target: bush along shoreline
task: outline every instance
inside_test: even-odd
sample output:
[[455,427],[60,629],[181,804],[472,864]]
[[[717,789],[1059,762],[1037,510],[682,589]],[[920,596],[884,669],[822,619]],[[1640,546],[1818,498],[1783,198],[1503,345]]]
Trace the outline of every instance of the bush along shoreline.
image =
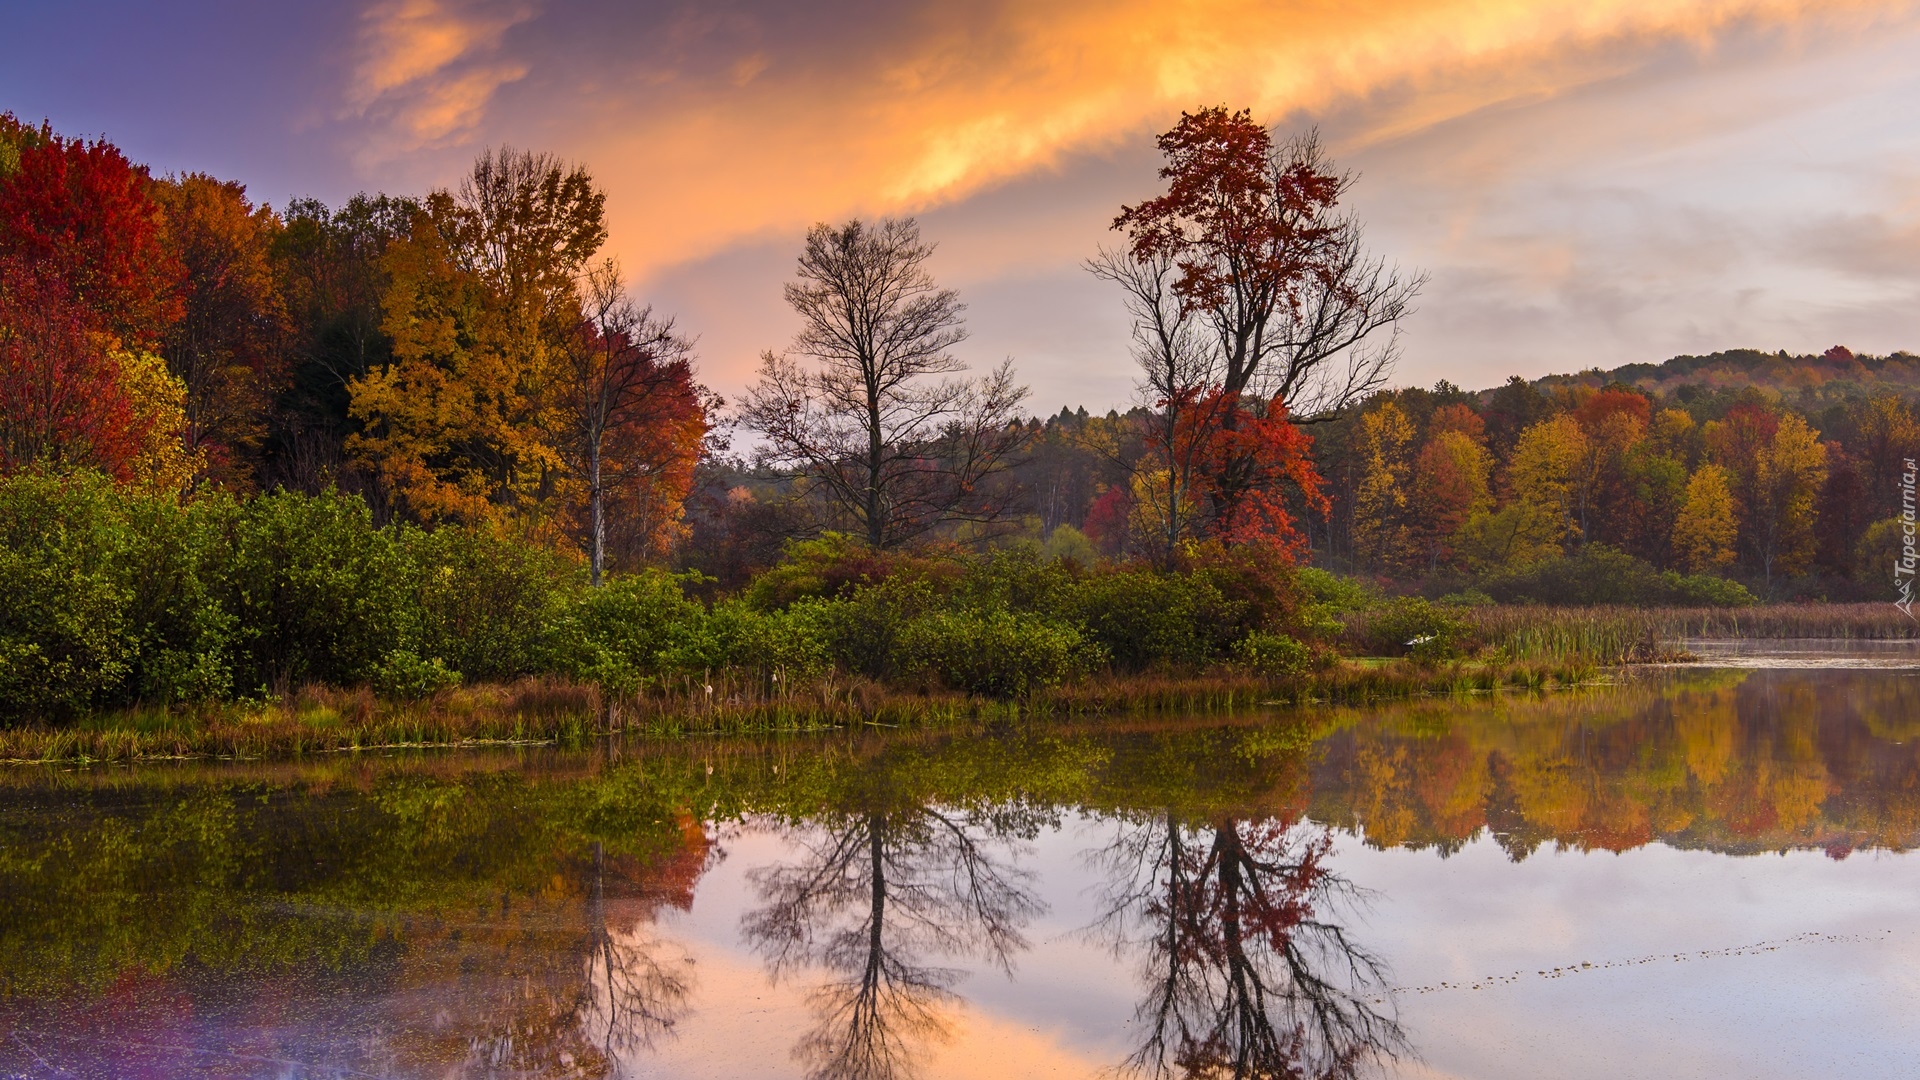
[[1374,700],[1413,694],[1575,685],[1616,664],[1669,657],[1679,635],[1767,624],[1754,610],[1706,609],[1686,613],[1486,607],[1383,597],[1351,579],[1291,565],[1264,548],[1192,547],[1173,566],[1085,565],[1018,546],[988,553],[875,551],[835,535],[791,544],[785,559],[735,595],[706,602],[699,577],[642,569],[591,587],[580,563],[530,538],[489,529],[378,526],[358,495],[275,493],[242,500],[213,492],[185,501],[134,493],[92,473],[25,472],[0,482],[0,760],[287,754],[373,747],[531,742],[574,744],[613,732],[742,732],[1150,710],[1204,712],[1279,703]]

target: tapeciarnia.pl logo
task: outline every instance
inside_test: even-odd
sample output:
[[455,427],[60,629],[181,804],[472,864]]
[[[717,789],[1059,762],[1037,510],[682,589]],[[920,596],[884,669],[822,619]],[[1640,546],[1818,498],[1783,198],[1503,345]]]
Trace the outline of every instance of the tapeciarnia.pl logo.
[[1894,604],[1911,619],[1915,618],[1912,610],[1914,586],[1917,562],[1916,546],[1916,474],[1920,472],[1913,458],[1904,459],[1904,471],[1902,475],[1902,548],[1895,565],[1894,580],[1899,597]]

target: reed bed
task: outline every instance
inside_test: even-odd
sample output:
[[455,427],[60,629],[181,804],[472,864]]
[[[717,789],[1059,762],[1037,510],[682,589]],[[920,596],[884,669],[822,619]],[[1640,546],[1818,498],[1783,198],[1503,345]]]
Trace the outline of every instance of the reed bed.
[[1087,680],[1007,701],[932,690],[902,689],[867,680],[828,680],[792,691],[751,678],[692,680],[626,698],[605,698],[597,687],[550,679],[458,688],[421,702],[377,699],[370,691],[307,687],[279,701],[194,710],[136,711],[99,715],[65,727],[0,729],[0,762],[112,762],[182,758],[264,759],[403,748],[550,745],[581,748],[609,736],[675,737],[762,734],[854,728],[951,728],[1037,717],[1230,714],[1270,705],[1324,703],[1357,704],[1427,695],[1568,687],[1592,680],[1599,670],[1591,664],[1558,662],[1420,664],[1396,661],[1372,666],[1339,662],[1292,677],[1267,678],[1227,669],[1191,676],[1148,676]]
[[1459,614],[1480,646],[1513,661],[1581,661],[1603,665],[1684,659],[1684,643],[1689,640],[1773,640],[1806,639],[1873,641],[1920,638],[1920,625],[1889,604],[1839,604],[1811,603],[1745,608],[1673,608],[1496,606],[1465,609]]

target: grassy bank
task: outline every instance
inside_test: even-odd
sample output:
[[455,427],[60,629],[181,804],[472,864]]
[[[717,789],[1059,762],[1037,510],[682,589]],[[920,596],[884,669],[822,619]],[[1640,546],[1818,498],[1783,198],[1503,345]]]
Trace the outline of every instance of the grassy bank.
[[15,763],[146,760],[199,757],[257,759],[408,748],[547,744],[578,748],[611,736],[733,735],[859,727],[927,728],[1032,718],[1170,714],[1215,715],[1272,706],[1317,703],[1355,704],[1429,695],[1565,688],[1592,680],[1599,672],[1593,664],[1495,661],[1427,665],[1398,661],[1342,662],[1308,673],[1278,679],[1233,672],[1188,676],[1141,676],[1080,682],[1038,691],[1022,699],[1004,700],[944,691],[903,691],[869,680],[829,681],[793,694],[767,691],[761,684],[717,679],[649,695],[606,697],[594,686],[547,678],[454,688],[419,701],[380,698],[370,691],[308,687],[279,701],[230,703],[202,708],[136,709],[98,714],[61,727],[23,727],[0,730],[0,761]]

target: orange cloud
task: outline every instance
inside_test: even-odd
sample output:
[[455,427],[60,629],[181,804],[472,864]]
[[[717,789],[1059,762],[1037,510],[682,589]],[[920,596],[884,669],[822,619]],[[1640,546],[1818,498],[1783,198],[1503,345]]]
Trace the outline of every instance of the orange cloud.
[[1313,111],[1387,90],[1410,91],[1394,114],[1377,118],[1380,137],[1403,134],[1498,102],[1550,94],[1621,71],[1638,46],[1676,40],[1710,50],[1718,34],[1740,26],[1810,24],[1850,33],[1911,9],[1911,3],[1787,0],[1587,0],[1575,3],[1528,3],[1517,0],[1376,0],[1338,5],[1247,0],[1112,0],[1044,5],[1008,3],[990,18],[937,8],[916,23],[916,35],[876,46],[863,60],[824,68],[774,50],[733,64],[753,79],[678,80],[683,89],[649,90],[641,108],[604,107],[601,115],[619,120],[572,140],[612,192],[613,233],[629,265],[640,272],[704,254],[748,236],[848,214],[911,211],[961,198],[998,182],[1055,166],[1070,152],[1098,152],[1164,127],[1178,110],[1216,102],[1249,106],[1266,119]]
[[487,105],[498,87],[526,76],[528,69],[524,63],[489,61],[506,30],[533,17],[535,9],[526,3],[501,6],[451,5],[435,0],[389,0],[371,7],[363,15],[358,61],[347,97],[359,114],[376,116],[387,124],[386,137],[374,141],[372,156],[403,152],[468,131],[482,120]]

